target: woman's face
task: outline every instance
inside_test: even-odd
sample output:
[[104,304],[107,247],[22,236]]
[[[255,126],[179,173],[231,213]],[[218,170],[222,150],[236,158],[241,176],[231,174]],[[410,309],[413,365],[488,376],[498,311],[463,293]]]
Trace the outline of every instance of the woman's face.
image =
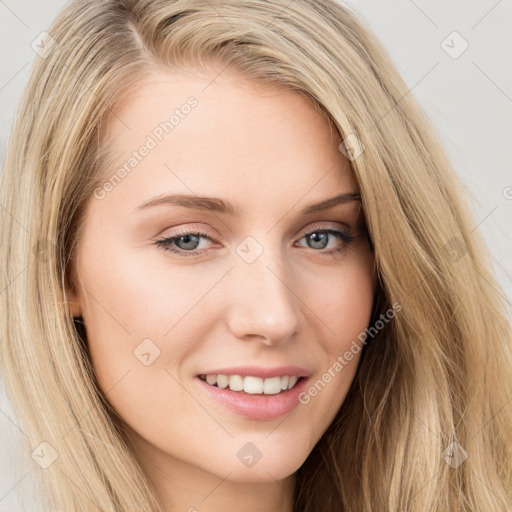
[[[353,379],[360,356],[358,334],[369,325],[373,299],[373,257],[362,232],[363,213],[357,200],[335,203],[323,210],[311,208],[336,196],[358,192],[348,162],[337,147],[341,141],[308,100],[294,92],[274,88],[258,89],[225,73],[212,80],[218,72],[208,77],[152,74],[114,110],[108,132],[117,158],[109,170],[110,183],[98,188],[88,202],[72,274],[76,289],[72,313],[83,316],[90,354],[102,391],[125,423],[133,448],[149,470],[174,482],[187,475],[200,481],[201,475],[238,482],[268,482],[286,478],[300,467],[338,412]],[[294,380],[286,376],[303,377],[291,390],[276,392]],[[340,366],[335,364],[350,349],[354,357]],[[216,387],[201,379],[206,374],[210,383],[220,374]],[[344,234],[357,235],[349,243]],[[318,381],[315,392],[307,392]]]

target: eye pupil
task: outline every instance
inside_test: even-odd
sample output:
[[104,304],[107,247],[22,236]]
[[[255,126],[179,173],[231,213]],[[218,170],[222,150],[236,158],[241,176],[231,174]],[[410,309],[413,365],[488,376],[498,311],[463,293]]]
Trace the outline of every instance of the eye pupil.
[[[199,238],[198,236],[190,234],[180,236],[178,240],[177,239],[178,244],[181,240],[184,240],[186,245],[192,243],[192,245],[196,244],[197,245]],[[188,247],[182,247],[180,248],[187,249],[193,249],[196,247],[190,247],[186,246]]]
[[309,239],[314,243],[312,244],[319,243],[320,243],[320,247],[313,247],[316,248],[321,248],[319,249],[325,248],[328,235],[328,233],[320,233],[316,232],[309,235]]

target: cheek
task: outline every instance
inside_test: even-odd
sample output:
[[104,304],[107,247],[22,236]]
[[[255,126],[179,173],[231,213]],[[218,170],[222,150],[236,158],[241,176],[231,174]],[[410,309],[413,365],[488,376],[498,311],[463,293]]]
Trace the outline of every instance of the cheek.
[[323,284],[312,288],[311,283],[315,282],[312,275],[308,281],[308,303],[324,327],[326,334],[326,351],[331,355],[343,350],[367,327],[371,318],[374,296],[374,287],[375,283],[373,271],[374,260],[370,250],[353,252],[338,268],[332,270],[328,273],[318,274],[316,282]]
[[310,384],[300,401],[310,410],[323,411],[316,417],[321,417],[322,429],[326,429],[333,419],[343,402],[354,378],[363,347],[361,334],[368,327],[371,317],[374,295],[373,258],[370,252],[354,254],[353,258],[347,260],[334,272],[329,276],[318,277],[317,283],[325,283],[325,285],[310,289],[308,304],[313,312],[311,316],[317,318],[315,325],[325,334],[321,337],[323,359],[320,372]]
[[203,279],[189,267],[173,268],[163,257],[156,263],[150,258],[151,250],[146,247],[127,250],[122,247],[110,246],[102,252],[91,250],[84,252],[84,259],[88,263],[81,268],[82,281],[85,285],[84,300],[86,304],[84,318],[88,331],[88,339],[96,346],[90,349],[106,350],[110,349],[120,357],[125,353],[130,354],[144,339],[152,339],[157,346],[160,340],[174,338],[173,333],[179,331],[202,306],[201,300],[218,278],[216,274]]
[[83,295],[85,306],[84,319],[91,362],[102,390],[123,419],[149,432],[162,429],[163,436],[172,418],[180,417],[187,430],[187,419],[198,415],[193,403],[180,385],[187,373],[186,361],[208,335],[208,328],[215,315],[215,307],[207,294],[223,274],[223,269],[205,269],[201,274],[191,266],[173,267],[163,257],[156,265],[147,248],[130,250],[109,246],[106,239],[101,252],[86,246],[80,258],[85,263],[79,270],[85,288]]

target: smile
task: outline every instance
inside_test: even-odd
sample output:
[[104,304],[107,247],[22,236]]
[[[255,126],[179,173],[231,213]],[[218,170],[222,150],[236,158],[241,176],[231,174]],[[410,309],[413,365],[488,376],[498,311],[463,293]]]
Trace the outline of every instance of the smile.
[[248,394],[254,394],[275,395],[293,388],[301,378],[294,376],[286,375],[267,378],[263,378],[255,376],[227,375],[203,374],[198,377],[210,385],[223,389],[227,388],[232,391],[240,392],[244,392]]

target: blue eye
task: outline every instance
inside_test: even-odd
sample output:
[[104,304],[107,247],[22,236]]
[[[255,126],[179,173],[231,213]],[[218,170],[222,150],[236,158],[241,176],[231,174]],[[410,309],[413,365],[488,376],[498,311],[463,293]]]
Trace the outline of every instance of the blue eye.
[[[327,256],[334,256],[343,252],[348,246],[357,236],[340,229],[334,229],[330,228],[320,229],[315,227],[304,234],[302,238],[307,239],[309,243],[313,245],[312,249],[316,252],[320,252]],[[154,243],[165,251],[169,251],[174,254],[185,257],[197,257],[203,250],[197,249],[202,239],[212,241],[208,233],[201,231],[188,231],[184,230],[171,237],[166,237],[158,240]],[[324,250],[333,236],[341,243],[338,247]]]
[[[160,247],[165,251],[169,251],[175,254],[181,255],[185,257],[195,256],[197,251],[197,247],[201,239],[206,239],[210,240],[209,234],[201,231],[188,231],[184,230],[171,237],[167,237],[156,241],[156,245]],[[185,248],[181,247],[176,248],[176,244],[182,243],[182,241]]]
[[315,245],[312,249],[319,249],[323,250],[329,242],[329,237],[332,236],[336,237],[341,242],[341,246],[324,252],[328,254],[343,252],[346,248],[356,237],[356,236],[342,230],[332,229],[320,229],[316,228],[304,234],[303,238],[307,238],[309,242]]

